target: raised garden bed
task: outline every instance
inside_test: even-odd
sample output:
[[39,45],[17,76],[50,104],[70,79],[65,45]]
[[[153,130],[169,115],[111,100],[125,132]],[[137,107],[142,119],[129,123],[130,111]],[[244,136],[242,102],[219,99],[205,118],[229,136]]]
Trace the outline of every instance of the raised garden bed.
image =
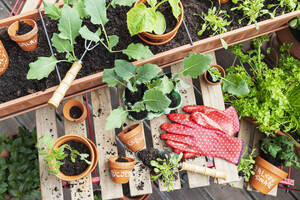
[[[150,48],[156,55],[148,59],[134,62],[135,65],[141,65],[147,63],[152,63],[157,64],[163,67],[176,63],[180,61],[187,56],[189,51],[198,52],[207,52],[222,48],[220,37],[222,37],[229,45],[237,43],[284,28],[288,20],[300,14],[300,10],[279,16],[273,19],[262,21],[258,23],[259,29],[257,30],[254,24],[242,28],[238,28],[237,23],[232,23],[235,30],[217,36],[206,38],[210,33],[205,34],[199,39],[197,33],[201,26],[201,20],[195,16],[193,16],[196,6],[202,7],[204,4],[210,6],[208,1],[202,4],[197,1],[183,1],[185,12],[185,19],[191,32],[192,38],[195,41],[192,46],[182,25],[177,35],[171,42],[161,46],[151,46]],[[1,101],[0,108],[1,112],[0,116],[0,120],[45,106],[50,97],[55,89],[55,85],[59,83],[54,72],[51,75],[53,79],[42,80],[42,82],[35,81],[31,81],[30,85],[42,85],[42,87],[33,86],[33,88],[26,87],[26,91],[21,92],[9,90],[17,99],[12,100],[11,98]],[[101,69],[108,68],[112,67],[112,63],[115,58],[122,58],[122,56],[104,53],[102,58],[96,61],[88,58],[95,57],[95,50],[94,53],[89,52],[86,58],[83,62],[83,67],[78,79],[74,81],[66,96],[69,97],[99,88],[104,85],[101,81],[102,74]],[[125,43],[120,42],[120,48],[125,47],[131,42],[141,42],[137,36],[130,38],[127,30],[126,23],[117,24],[120,17],[114,19],[113,16],[122,16],[125,18],[126,12],[131,8],[127,7],[121,7],[117,9],[112,9],[108,11],[108,16],[110,23],[115,25],[107,29],[112,32],[120,36],[120,41],[126,41]],[[5,19],[0,21],[1,27],[7,26],[17,20],[27,18],[38,18],[38,12],[34,11],[29,13]],[[26,78],[25,75],[28,70],[28,64],[24,64],[20,69],[23,73],[20,78],[15,78],[14,84],[19,82],[23,84]],[[38,51],[42,53],[41,48],[45,52],[44,56],[50,55],[47,45],[43,42],[46,49],[41,45]],[[13,72],[14,68],[10,66],[6,73],[1,77],[0,81]],[[34,56],[29,53],[27,58],[29,62],[36,60],[37,55]],[[65,67],[60,67],[62,77],[68,69],[68,65]],[[43,30],[39,30],[40,38],[43,39]],[[232,3],[223,6],[228,9],[232,6]],[[22,62],[25,63],[25,58],[22,57]],[[238,16],[233,16],[235,21]],[[93,60],[89,64],[87,60]],[[200,8],[197,13],[201,12]],[[7,51],[10,52],[9,46]],[[106,60],[109,56],[110,60]],[[0,95],[5,97],[5,94]],[[38,91],[45,89],[45,91]]]

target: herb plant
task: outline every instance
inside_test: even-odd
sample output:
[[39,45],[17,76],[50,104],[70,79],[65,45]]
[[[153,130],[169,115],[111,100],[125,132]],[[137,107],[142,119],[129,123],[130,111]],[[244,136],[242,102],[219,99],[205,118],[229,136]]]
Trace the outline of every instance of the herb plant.
[[47,155],[43,160],[47,162],[49,167],[53,167],[53,170],[49,168],[48,169],[49,172],[53,174],[57,174],[59,171],[60,167],[64,164],[61,160],[62,160],[68,156],[69,155],[63,151],[67,148],[70,152],[70,157],[72,162],[75,163],[77,156],[79,156],[81,160],[85,161],[88,164],[92,164],[87,159],[89,156],[89,154],[81,154],[76,150],[71,148],[68,144],[64,144],[60,146],[57,150],[53,149],[54,141],[52,137],[48,135],[44,135],[40,140],[41,145],[45,145],[50,151],[51,152],[46,152],[42,150],[43,149],[39,147],[39,154],[42,155]]
[[156,34],[162,34],[165,32],[166,28],[166,21],[164,15],[159,11],[157,9],[159,6],[166,2],[168,2],[172,9],[173,16],[177,19],[177,22],[182,11],[178,4],[179,0],[161,0],[160,2],[156,0],[147,0],[147,2],[150,6],[151,7],[147,7],[145,4],[141,3],[130,9],[127,14],[127,25],[131,36],[135,35],[142,32],[153,32]]
[[253,158],[255,150],[254,148],[251,153],[246,156],[242,155],[242,157],[238,166],[237,169],[240,175],[241,173],[247,183],[248,182],[249,182],[251,175],[253,175],[255,174],[254,169],[255,160]]
[[170,155],[166,154],[164,159],[160,158],[155,159],[157,160],[153,160],[149,163],[154,167],[154,171],[156,174],[151,177],[153,181],[159,179],[163,181],[165,187],[167,187],[167,191],[169,191],[173,189],[173,182],[175,179],[176,172],[177,172],[180,167],[180,162],[183,156],[183,153],[178,154],[180,155],[174,153],[170,153]]
[[[58,53],[65,53],[65,60],[57,60],[56,56],[44,57],[39,57],[37,61],[30,63],[30,69],[27,75],[27,79],[41,79],[49,76],[50,73],[55,69],[55,65],[60,62],[70,62],[70,63],[80,60],[75,54],[76,37],[80,36],[87,41],[91,41],[95,43],[103,45],[110,53],[118,53],[120,52],[127,55],[131,59],[145,59],[150,57],[153,55],[149,48],[140,43],[133,43],[128,46],[127,49],[121,50],[113,50],[119,41],[119,37],[116,35],[108,35],[104,26],[107,24],[108,20],[106,12],[106,4],[105,0],[88,0],[70,1],[66,0],[62,9],[52,4],[44,2],[45,12],[52,20],[59,20],[58,27],[59,33],[54,33],[51,40],[53,46]],[[96,31],[92,32],[87,26],[82,24],[82,19],[88,19],[95,25]],[[120,3],[121,1],[114,0],[114,5]]]
[[289,23],[289,27],[295,29],[300,30],[300,16],[296,17],[290,20]]
[[268,9],[274,8],[273,13],[274,15],[275,13],[278,8],[282,8],[282,14],[284,14],[286,12],[291,12],[297,9],[300,9],[300,2],[299,4],[298,0],[277,0],[278,3],[272,4],[268,4]]

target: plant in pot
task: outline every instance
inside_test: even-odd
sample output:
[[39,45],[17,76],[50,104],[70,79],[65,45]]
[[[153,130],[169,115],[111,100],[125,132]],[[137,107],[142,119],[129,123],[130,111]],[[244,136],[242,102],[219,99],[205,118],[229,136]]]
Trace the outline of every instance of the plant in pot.
[[73,122],[82,122],[87,117],[87,113],[86,108],[82,102],[78,100],[72,99],[74,100],[70,100],[64,105],[63,110],[63,114],[66,119]]
[[9,58],[7,53],[1,40],[0,41],[0,76],[5,73],[5,72],[8,67],[9,63]]
[[[168,42],[174,38],[183,20],[183,8],[182,3],[178,0],[163,0],[159,1],[155,0],[140,0],[135,3],[134,7],[130,9],[127,13],[127,26],[131,36],[138,34],[138,35],[143,41],[153,45],[159,45],[164,44]],[[166,15],[169,19],[172,15],[174,18],[170,20],[171,21],[173,20],[177,24],[171,25],[169,21],[165,17]],[[165,6],[165,2],[169,2],[167,6]],[[169,31],[166,33],[164,32]],[[172,14],[169,13],[172,12]]]
[[119,139],[133,152],[136,152],[145,147],[145,142],[143,132],[142,122],[131,126],[125,129],[121,132],[118,135]]
[[105,69],[102,80],[108,84],[111,87],[119,85],[125,88],[123,92],[123,99],[125,110],[121,106],[112,111],[106,121],[106,129],[120,128],[128,116],[132,120],[140,121],[145,119],[149,120],[164,113],[167,114],[172,110],[177,109],[181,103],[181,98],[178,87],[179,82],[184,88],[187,85],[177,76],[182,73],[184,76],[189,75],[194,78],[197,78],[199,74],[204,74],[204,69],[208,68],[211,61],[211,56],[197,53],[190,53],[189,57],[184,59],[184,68],[177,74],[175,74],[171,77],[164,74],[158,74],[162,71],[157,65],[147,64],[137,67],[125,60],[115,60],[115,65],[113,69]]
[[[251,175],[254,175],[254,167],[255,161],[253,157],[254,157],[254,155],[255,149],[253,149],[250,154],[249,154],[245,156],[243,154],[239,164],[237,167],[237,168],[239,175],[240,176],[244,178],[245,182],[249,182]],[[247,152],[247,151],[248,150],[244,151]]]
[[283,136],[277,136],[275,137],[267,137],[262,140],[260,148],[261,152],[260,156],[256,157],[255,174],[251,176],[250,185],[259,191],[265,194],[272,190],[274,186],[275,186],[283,179],[287,177],[287,173],[276,167],[281,165],[288,166],[294,166],[300,169],[300,164],[298,161],[298,157],[294,151],[294,145],[290,142],[288,138]]
[[[47,155],[44,159],[44,161],[48,162],[48,171],[53,174],[55,174],[59,178],[66,181],[70,181],[77,180],[87,175],[92,172],[95,168],[97,164],[98,160],[98,153],[94,144],[88,139],[79,135],[74,135],[70,134],[58,138],[55,142],[51,136],[46,135],[41,138],[40,142],[39,151],[40,155]],[[49,149],[49,152],[44,151],[45,147]]]
[[123,183],[128,183],[131,171],[134,167],[135,163],[134,159],[126,157],[120,157],[116,156],[114,157],[110,157],[108,161],[108,163],[113,181],[116,183],[125,184]]

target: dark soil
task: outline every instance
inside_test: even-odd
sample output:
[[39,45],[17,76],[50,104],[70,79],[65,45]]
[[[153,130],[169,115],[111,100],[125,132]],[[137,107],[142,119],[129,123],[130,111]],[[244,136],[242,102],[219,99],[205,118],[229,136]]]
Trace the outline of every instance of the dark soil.
[[149,149],[144,149],[140,151],[137,153],[138,157],[143,163],[145,165],[152,170],[153,170],[153,168],[150,163],[152,160],[156,160],[158,158],[164,159],[164,154],[159,151],[158,149],[152,148],[147,148]]
[[178,104],[177,99],[173,96],[172,96],[171,92],[170,94],[167,94],[167,97],[171,100],[171,104],[168,106],[171,108],[173,108],[177,106]]
[[20,21],[19,24],[19,28],[17,32],[17,35],[21,35],[25,34],[29,32],[33,29],[30,25],[27,24],[22,21]]
[[[89,166],[85,161],[81,160],[79,156],[75,159],[75,163],[72,162],[71,159],[70,155],[67,156],[67,157],[62,160],[61,160],[64,164],[60,167],[60,171],[64,174],[70,176],[78,175],[85,171],[88,167]],[[74,141],[70,141],[66,143],[64,143],[70,145],[72,149],[76,150],[80,153],[86,154],[90,154],[90,152],[88,148],[85,144],[78,142]],[[70,154],[70,150],[66,149],[63,151],[67,154]],[[86,159],[90,161],[90,156]]]
[[[29,63],[36,61],[38,56],[51,56],[50,51],[40,21],[37,21],[39,30],[39,41],[38,46],[34,51],[28,52],[22,51],[18,45],[9,39],[6,28],[0,29],[0,39],[4,45],[10,58],[9,66],[6,72],[0,78],[0,84],[2,89],[0,91],[0,103],[6,102],[38,91],[42,91],[59,83],[57,75],[54,70],[47,79],[45,78],[39,81],[35,80],[27,80],[26,75],[29,69]],[[118,35],[120,43],[113,50],[125,49],[131,43],[143,43],[137,36],[130,37],[127,27],[126,20],[126,14],[130,7],[118,6],[114,9],[109,7],[107,14],[109,21],[105,26],[106,30],[109,35]],[[100,45],[93,50],[87,53],[83,60],[83,67],[76,77],[79,78],[101,71],[106,68],[112,68],[114,64],[115,59],[128,59],[127,56],[119,53],[114,54],[110,53]],[[195,41],[209,37],[213,33],[209,31],[205,32],[200,38],[197,34],[203,23],[202,19],[198,16],[192,15],[195,13],[201,14],[202,12],[206,13],[211,4],[209,0],[193,0],[185,1],[183,3],[185,16],[184,17],[190,32],[192,39]],[[174,39],[166,44],[158,46],[150,46],[151,51],[155,54],[181,46],[189,43],[189,41],[183,25],[182,25]],[[226,10],[231,17],[232,22],[228,30],[232,30],[244,26],[248,23],[243,19],[242,24],[238,24],[238,19],[243,16],[242,11],[229,12],[234,5],[231,1],[226,4],[222,5],[222,9]],[[46,25],[50,38],[51,38],[54,32],[58,32],[57,27],[57,22],[44,17]],[[80,38],[76,38],[75,53],[79,58],[84,51],[84,40]],[[71,64],[67,63],[58,63],[61,76],[64,77]],[[93,30],[98,28],[84,20],[84,24]],[[64,59],[66,55],[55,52],[57,59]],[[264,5],[272,4],[278,0],[266,0]],[[257,21],[261,21],[270,18],[266,15]],[[281,14],[282,9],[278,9],[276,16]],[[166,21],[172,21],[168,19],[174,16],[168,15]],[[218,5],[218,1],[213,1],[213,5]],[[167,10],[162,12],[167,12]]]
[[[169,32],[174,29],[177,23],[177,21],[175,17],[173,16],[171,7],[167,4],[169,3],[163,3],[163,4],[159,6],[157,10],[161,12],[165,17],[166,23],[166,29],[165,33]],[[160,2],[159,0],[158,2]]]
[[82,111],[79,107],[75,106],[73,106],[70,110],[70,116],[75,119],[77,119],[81,117],[82,115]]
[[144,95],[144,93],[147,89],[146,85],[144,84],[140,84],[142,85],[137,85],[137,89],[139,89],[135,92],[132,92],[128,89],[126,87],[125,92],[125,94],[126,102],[132,104],[130,105],[134,105],[136,102],[141,101]]
[[138,112],[130,111],[129,110],[129,115],[133,117],[133,118],[137,120],[141,120],[147,117],[148,112],[145,110],[143,111]]
[[275,166],[279,167],[280,166],[284,164],[285,163],[281,160],[277,158],[276,159],[274,158],[269,154],[265,154],[264,152],[260,151],[260,155],[261,157]]
[[120,158],[116,159],[116,162],[129,162],[127,159],[119,157]]

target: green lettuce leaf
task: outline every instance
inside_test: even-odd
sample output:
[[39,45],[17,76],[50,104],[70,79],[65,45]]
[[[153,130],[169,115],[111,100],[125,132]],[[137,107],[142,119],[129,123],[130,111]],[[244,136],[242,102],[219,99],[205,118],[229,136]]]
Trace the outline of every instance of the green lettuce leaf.
[[113,110],[107,118],[106,121],[105,129],[108,130],[110,130],[116,128],[120,128],[125,121],[127,117],[128,113],[127,111],[123,110],[123,108],[122,107],[118,107],[118,108]]
[[112,50],[112,48],[116,46],[117,45],[119,41],[119,37],[116,35],[110,35],[112,36],[108,36],[109,43],[108,46],[109,49]]
[[109,87],[113,87],[119,84],[123,85],[121,78],[117,76],[117,75],[114,70],[115,69],[104,69],[104,72],[102,77],[102,81],[108,84]]
[[125,60],[115,60],[114,65],[114,67],[116,74],[124,80],[128,82],[129,80],[130,79],[135,76],[136,70],[136,68],[132,63]]
[[135,0],[112,0],[111,4],[114,9],[116,6],[116,5],[123,6],[130,6],[130,7],[137,1]]
[[106,10],[106,4],[105,0],[85,0],[85,9],[87,13],[91,16],[91,21],[92,23],[98,25],[96,24],[101,24],[104,26],[108,21]]
[[163,34],[165,32],[166,28],[166,23],[164,15],[160,12],[158,11],[154,12],[156,13],[156,23],[154,27],[154,33],[157,34]]
[[136,60],[145,59],[149,58],[153,56],[153,54],[149,48],[148,46],[144,46],[143,44],[139,43],[132,43],[126,48],[128,49],[122,50],[122,54],[123,53],[129,57],[129,59],[134,59]]
[[30,69],[27,74],[27,79],[35,79],[40,80],[43,78],[48,77],[51,72],[55,69],[55,66],[59,61],[53,56],[49,57],[38,57],[38,60],[34,62],[29,64]]
[[176,19],[178,20],[178,18],[181,13],[181,11],[180,7],[178,3],[180,1],[176,0],[168,0],[169,4],[171,5],[172,11],[173,14]]
[[79,32],[82,38],[84,38],[84,39],[96,42],[96,43],[100,41],[100,40],[99,36],[97,32],[95,33],[89,30],[87,26],[85,24],[84,26],[80,28]]
[[162,112],[170,105],[171,101],[166,95],[164,95],[162,91],[156,89],[152,89],[147,91],[146,91],[143,98],[143,102],[145,103],[146,107],[147,110],[157,112]]
[[223,79],[222,86],[224,92],[227,92],[237,96],[241,96],[249,94],[250,91],[246,82],[237,74],[232,74],[234,75],[230,75],[226,76],[226,79]]
[[136,83],[139,84],[148,82],[158,75],[158,74],[161,70],[161,68],[156,65],[152,64],[145,64],[145,65],[137,67],[137,70]]
[[51,39],[52,45],[52,46],[56,48],[57,52],[62,53],[68,52],[72,52],[73,48],[73,47],[70,42],[70,41],[65,39],[61,39],[58,35],[59,34],[54,33]]
[[208,70],[211,62],[212,56],[204,54],[190,52],[188,58],[184,58],[184,69],[180,72],[182,72],[184,76],[189,75],[193,78],[197,78],[198,76],[202,74],[207,70]]
[[74,1],[73,6],[74,9],[76,9],[80,17],[81,18],[85,18],[89,17],[89,15],[86,11],[85,9],[84,0],[76,0],[78,1]]
[[61,9],[59,7],[55,6],[56,5],[52,3],[48,3],[44,1],[43,2],[45,13],[50,19],[56,20],[60,18],[61,16]]

